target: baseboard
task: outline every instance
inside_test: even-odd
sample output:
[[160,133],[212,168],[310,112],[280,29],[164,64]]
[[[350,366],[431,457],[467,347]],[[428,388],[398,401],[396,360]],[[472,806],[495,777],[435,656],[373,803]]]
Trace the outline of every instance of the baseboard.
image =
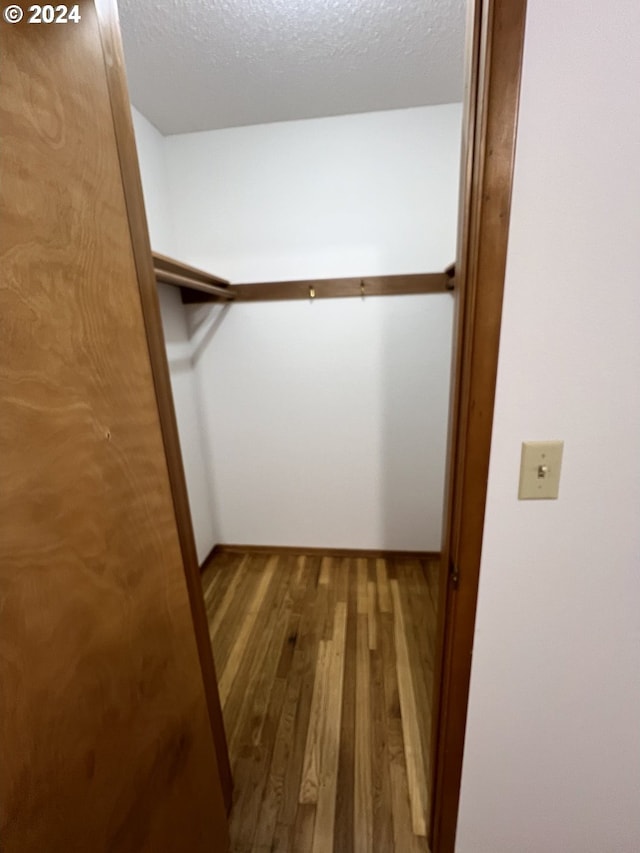
[[209,552],[200,565],[200,572],[201,574],[205,571],[209,564],[214,558],[219,551],[217,550],[219,547],[218,545],[214,545]]
[[203,564],[203,570],[209,561],[218,554],[227,554],[240,553],[262,555],[266,554],[277,555],[323,556],[334,557],[357,558],[407,559],[426,560],[439,560],[441,556],[440,552],[424,551],[380,550],[312,547],[298,546],[277,546],[224,544],[215,545]]

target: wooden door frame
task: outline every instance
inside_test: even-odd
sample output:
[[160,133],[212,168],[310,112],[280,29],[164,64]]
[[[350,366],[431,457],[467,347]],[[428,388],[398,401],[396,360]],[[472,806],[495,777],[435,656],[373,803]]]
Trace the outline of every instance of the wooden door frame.
[[194,629],[221,785],[227,813],[232,807],[232,777],[203,595],[174,405],[162,323],[136,147],[116,0],[94,0],[97,12],[113,121],[114,133],[119,159],[142,309],[175,514]]
[[443,579],[439,599],[431,763],[431,804],[429,838],[432,853],[454,853],[459,800],[490,453],[509,224],[526,9],[526,0],[469,0],[469,10],[462,167],[456,274],[457,288],[454,345],[443,546]]
[[[431,803],[429,837],[432,853],[450,853],[454,848],[459,797],[491,439],[513,171],[526,6],[526,0],[469,0],[469,10],[461,191],[456,268],[457,289],[444,530],[442,552],[447,581],[440,586],[431,764]],[[231,804],[232,781],[184,474],[137,156],[115,0],[96,0],[114,124],[150,356],[196,638],[222,786],[228,810]]]

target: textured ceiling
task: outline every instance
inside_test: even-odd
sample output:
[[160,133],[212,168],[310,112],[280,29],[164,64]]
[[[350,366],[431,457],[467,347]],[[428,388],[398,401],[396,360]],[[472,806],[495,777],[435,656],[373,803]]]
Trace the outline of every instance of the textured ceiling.
[[119,5],[131,95],[134,105],[164,134],[458,101],[462,98],[464,31],[466,0],[119,0]]

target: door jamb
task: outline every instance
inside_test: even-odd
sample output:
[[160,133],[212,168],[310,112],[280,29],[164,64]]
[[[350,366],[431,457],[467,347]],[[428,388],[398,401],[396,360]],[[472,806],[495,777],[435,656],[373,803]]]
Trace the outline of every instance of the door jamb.
[[429,842],[433,853],[453,853],[458,813],[471,664],[488,477],[509,224],[527,0],[470,0],[469,7],[465,108],[456,277],[458,288],[454,328],[455,342],[452,371],[452,399],[449,426],[442,576],[438,606],[434,710],[432,734]]

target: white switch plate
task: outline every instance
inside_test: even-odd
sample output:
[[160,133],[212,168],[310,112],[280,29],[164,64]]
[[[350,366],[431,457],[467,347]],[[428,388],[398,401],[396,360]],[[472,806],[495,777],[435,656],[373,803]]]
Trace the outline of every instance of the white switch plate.
[[558,495],[563,448],[563,441],[537,442],[523,442],[522,447],[519,490],[518,495],[519,500],[534,499],[557,499]]

